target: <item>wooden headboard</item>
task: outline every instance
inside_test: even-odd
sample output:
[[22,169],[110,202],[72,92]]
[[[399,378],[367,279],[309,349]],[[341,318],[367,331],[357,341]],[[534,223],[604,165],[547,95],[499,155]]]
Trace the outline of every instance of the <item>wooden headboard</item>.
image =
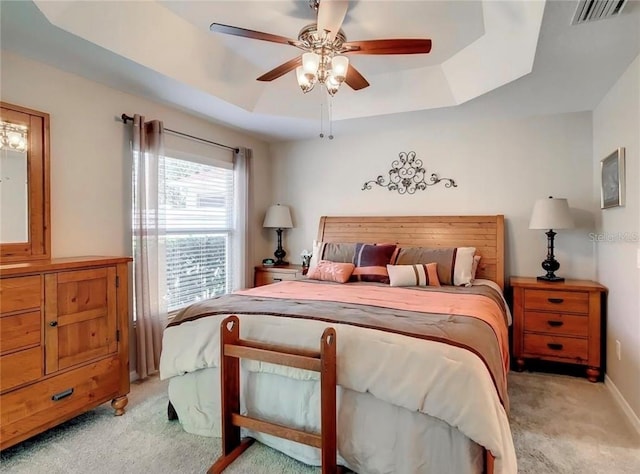
[[399,246],[410,247],[475,247],[477,255],[482,256],[476,277],[492,280],[504,290],[504,215],[494,215],[492,216],[405,216],[383,217],[336,217],[324,216],[320,218],[317,240],[327,242],[395,243]]

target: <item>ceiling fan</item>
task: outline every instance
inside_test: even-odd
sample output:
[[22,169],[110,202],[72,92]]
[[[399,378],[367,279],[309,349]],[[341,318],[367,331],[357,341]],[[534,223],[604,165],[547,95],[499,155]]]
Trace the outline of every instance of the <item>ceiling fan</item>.
[[210,24],[210,30],[214,32],[294,46],[304,51],[302,55],[288,61],[257,78],[260,81],[272,81],[295,69],[299,86],[306,93],[313,89],[316,83],[324,84],[329,94],[333,96],[338,90],[341,84],[345,83],[353,89],[358,90],[368,87],[370,83],[349,62],[347,55],[367,54],[373,55],[421,54],[430,53],[432,43],[430,39],[380,39],[348,42],[345,34],[341,29],[349,4],[348,0],[309,0],[309,6],[317,12],[317,22],[303,27],[296,40],[273,34],[216,23]]

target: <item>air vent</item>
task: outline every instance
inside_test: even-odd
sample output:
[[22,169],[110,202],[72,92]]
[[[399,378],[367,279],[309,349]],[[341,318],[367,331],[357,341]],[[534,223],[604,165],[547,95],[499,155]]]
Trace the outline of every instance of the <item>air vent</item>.
[[628,0],[580,0],[573,18],[571,24],[574,25],[610,18],[619,15],[622,11]]

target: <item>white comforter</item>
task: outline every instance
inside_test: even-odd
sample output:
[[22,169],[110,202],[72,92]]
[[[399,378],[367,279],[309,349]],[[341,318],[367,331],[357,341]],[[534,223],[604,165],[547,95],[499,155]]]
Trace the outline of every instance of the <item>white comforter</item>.
[[[354,391],[371,394],[382,401],[413,411],[418,411],[440,419],[453,426],[473,441],[491,451],[495,458],[495,474],[517,473],[516,458],[507,415],[500,401],[487,368],[476,355],[464,349],[441,343],[412,338],[386,332],[344,325],[269,316],[240,316],[241,337],[302,348],[318,349],[322,332],[326,326],[334,326],[337,336],[338,384]],[[224,316],[210,316],[169,328],[164,333],[160,372],[161,378],[166,379],[204,368],[219,366],[219,325]],[[318,378],[318,373],[292,368],[245,360],[242,367],[250,371],[275,373],[298,379]]]

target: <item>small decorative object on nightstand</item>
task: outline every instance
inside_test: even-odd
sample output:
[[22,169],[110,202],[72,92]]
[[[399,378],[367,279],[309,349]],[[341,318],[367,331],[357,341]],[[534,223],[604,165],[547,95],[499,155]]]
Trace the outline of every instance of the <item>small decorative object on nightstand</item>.
[[304,249],[300,254],[302,262],[302,271],[304,275],[306,275],[310,265],[310,263],[312,256],[312,252],[306,249]]
[[594,382],[598,381],[601,375],[604,334],[604,307],[602,302],[607,290],[597,282],[582,280],[569,280],[559,283],[542,282],[532,277],[512,277],[510,283],[513,288],[514,315],[513,328],[513,350],[518,370],[523,370],[526,359],[538,359],[582,365],[587,367],[586,372],[589,381]]
[[547,257],[542,263],[542,267],[546,272],[546,274],[538,277],[538,280],[550,282],[560,282],[565,279],[554,274],[561,266],[554,256],[554,238],[556,234],[552,229],[568,229],[574,226],[572,217],[570,213],[567,199],[554,198],[550,195],[548,199],[539,199],[535,203],[530,222],[529,229],[549,229],[546,233],[548,240]]
[[256,287],[288,280],[294,280],[303,277],[303,269],[301,265],[286,264],[288,265],[274,266],[255,266],[255,273],[254,286]]

